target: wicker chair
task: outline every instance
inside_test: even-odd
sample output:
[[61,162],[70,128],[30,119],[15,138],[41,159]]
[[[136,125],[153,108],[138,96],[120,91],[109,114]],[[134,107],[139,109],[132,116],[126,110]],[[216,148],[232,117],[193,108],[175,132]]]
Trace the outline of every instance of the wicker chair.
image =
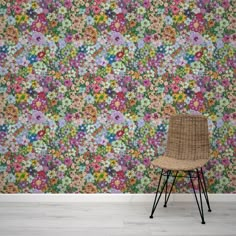
[[[207,118],[200,115],[192,115],[182,114],[170,117],[166,152],[165,155],[160,157],[151,163],[156,167],[161,168],[161,173],[156,193],[150,218],[152,218],[162,194],[165,188],[165,196],[164,207],[167,207],[167,203],[176,180],[179,171],[186,171],[191,183],[197,204],[203,225],[205,224],[202,200],[202,192],[205,197],[209,213],[211,210],[207,192],[206,184],[202,168],[208,161],[210,156],[209,154],[210,150],[209,144],[208,127]],[[196,191],[193,182],[193,178],[197,178],[199,197],[197,197]],[[173,182],[167,194],[167,187],[170,176],[173,176]],[[159,193],[159,191],[162,176],[166,176],[166,178]],[[175,174],[171,175],[173,171]],[[198,199],[198,198],[200,198],[200,204]]]

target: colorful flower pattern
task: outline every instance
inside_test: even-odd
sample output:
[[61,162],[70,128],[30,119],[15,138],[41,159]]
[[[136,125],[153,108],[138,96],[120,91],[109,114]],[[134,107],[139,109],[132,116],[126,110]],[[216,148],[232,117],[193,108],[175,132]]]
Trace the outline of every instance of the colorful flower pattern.
[[[176,113],[191,113],[202,114],[208,118],[212,150],[211,159],[204,169],[209,186],[209,191],[216,193],[236,193],[235,124],[236,115],[235,80],[235,41],[236,37],[235,30],[234,1],[230,0],[109,0],[0,0],[0,74],[1,78],[0,99],[0,192],[5,193],[85,193],[112,192],[149,193],[155,190],[160,171],[152,166],[151,161],[164,153],[169,116]],[[189,181],[183,178],[179,180],[174,191],[189,191]]]

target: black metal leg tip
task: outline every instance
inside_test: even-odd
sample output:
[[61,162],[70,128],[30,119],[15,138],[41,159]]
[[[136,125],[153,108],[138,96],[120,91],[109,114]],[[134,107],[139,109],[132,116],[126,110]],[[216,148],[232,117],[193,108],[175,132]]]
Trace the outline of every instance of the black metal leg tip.
[[150,218],[151,220],[153,217],[153,215],[151,215]]
[[168,206],[166,205],[162,206],[166,208]]
[[208,209],[208,212],[212,212],[212,210],[210,209]]
[[202,224],[205,224],[205,221],[202,221]]

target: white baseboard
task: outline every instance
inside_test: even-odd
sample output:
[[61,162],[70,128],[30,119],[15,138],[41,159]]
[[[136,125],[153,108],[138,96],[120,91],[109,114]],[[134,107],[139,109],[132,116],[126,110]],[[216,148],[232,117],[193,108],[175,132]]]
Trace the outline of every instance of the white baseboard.
[[[0,203],[3,202],[131,202],[129,203],[136,202],[153,202],[155,195],[153,194],[0,194]],[[210,202],[236,202],[236,194],[209,194],[209,198]],[[190,202],[195,201],[194,194],[171,194],[169,201],[176,202]],[[163,197],[162,195],[161,201],[163,201]]]

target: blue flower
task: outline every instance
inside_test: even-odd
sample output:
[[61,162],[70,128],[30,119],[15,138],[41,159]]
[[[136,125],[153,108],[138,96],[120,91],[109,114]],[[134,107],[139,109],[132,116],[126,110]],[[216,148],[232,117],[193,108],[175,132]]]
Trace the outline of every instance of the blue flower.
[[2,125],[0,125],[0,131],[7,132],[8,130],[8,126],[4,124]]
[[35,55],[30,55],[28,58],[28,59],[30,62],[30,64],[32,64],[36,62],[37,62],[37,56]]
[[30,134],[28,138],[29,138],[30,142],[33,143],[35,141],[37,141],[37,135],[35,134]]
[[115,134],[109,134],[105,137],[109,140],[109,143],[111,143],[115,141],[116,139],[115,138]]

